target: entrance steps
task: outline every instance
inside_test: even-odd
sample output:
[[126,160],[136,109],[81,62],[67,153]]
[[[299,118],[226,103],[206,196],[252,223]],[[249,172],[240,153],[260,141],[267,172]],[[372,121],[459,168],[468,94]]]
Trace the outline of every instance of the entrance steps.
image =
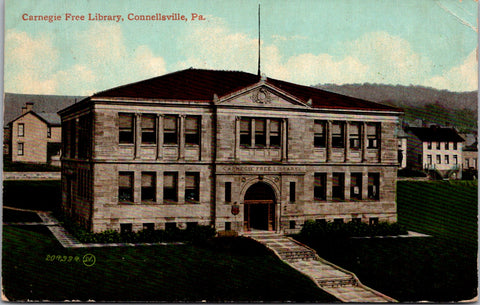
[[270,249],[281,259],[292,267],[306,275],[312,279],[318,287],[334,296],[343,302],[379,302],[384,303],[397,301],[362,284],[354,273],[350,272],[319,257],[314,250],[289,237],[274,232],[262,231],[255,231],[251,232],[245,232],[243,235],[251,238],[263,244]]

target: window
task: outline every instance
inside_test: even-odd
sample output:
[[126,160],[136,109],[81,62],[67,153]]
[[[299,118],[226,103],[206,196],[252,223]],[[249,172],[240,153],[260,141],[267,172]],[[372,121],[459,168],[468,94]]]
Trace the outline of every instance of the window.
[[134,115],[132,114],[123,113],[119,113],[119,143],[122,144],[133,144],[134,142]]
[[432,142],[427,142],[427,149],[432,149]]
[[351,188],[350,194],[350,198],[352,199],[356,199],[361,200],[362,198],[362,173],[352,173],[351,176],[351,184],[350,188]]
[[230,231],[231,229],[231,222],[225,222],[225,229],[226,231]]
[[156,200],[156,173],[154,172],[142,172],[141,175],[141,198],[142,202],[146,201],[155,202]]
[[133,202],[133,181],[134,173],[132,172],[119,172],[119,177],[118,186],[119,184],[118,198],[119,202]]
[[167,222],[165,225],[165,230],[176,230],[177,228],[177,224],[174,222]]
[[255,146],[258,147],[265,147],[266,145],[266,120],[264,119],[255,119]]
[[17,153],[19,156],[23,156],[24,154],[24,143],[18,143],[18,148]]
[[368,148],[377,148],[379,147],[379,143],[380,125],[378,124],[367,124],[367,134]]
[[164,196],[163,194],[165,202],[166,201],[176,202],[178,201],[177,194],[177,188],[178,174],[175,172],[165,172],[164,175],[164,190],[163,188]]
[[18,126],[18,137],[24,137],[24,123],[19,123]]
[[368,198],[374,200],[379,200],[379,173],[369,173],[368,176]]
[[88,114],[81,116],[78,120],[78,157],[83,159],[89,157],[91,153],[91,130],[92,132],[91,116]]
[[378,225],[379,220],[378,219],[377,217],[372,217],[370,218],[369,219],[369,225]]
[[142,144],[155,144],[156,142],[157,135],[156,134],[156,117],[155,115],[147,114],[143,114],[141,120],[141,137]]
[[453,142],[453,150],[457,150],[457,142]]
[[199,145],[200,143],[200,132],[199,125],[200,117],[194,116],[187,116],[185,120],[186,124],[185,129],[185,143],[188,145]]
[[436,155],[436,162],[437,164],[441,164],[441,155]]
[[332,186],[332,196],[334,200],[343,200],[344,198],[344,174],[342,173],[333,173]]
[[146,231],[154,231],[154,223],[143,223],[143,230]]
[[225,182],[225,202],[231,202],[231,198],[232,184],[231,182]]
[[445,150],[449,150],[449,142],[445,142]]
[[456,166],[458,163],[458,159],[457,155],[454,155],[453,158],[453,162]]
[[191,230],[197,227],[198,227],[198,222],[187,222],[187,230]]
[[441,142],[437,142],[436,149],[439,150],[441,149]]
[[427,164],[432,164],[432,155],[427,155]]
[[326,147],[326,122],[322,121],[317,121],[317,119],[314,123],[314,147],[322,148]]
[[47,138],[51,138],[51,127],[49,126],[47,126]]
[[198,202],[199,200],[199,173],[191,173],[187,172],[186,174],[185,187],[185,201],[192,202]]
[[443,158],[445,158],[445,164],[449,164],[449,156],[447,155]]
[[352,218],[351,221],[353,223],[357,223],[357,224],[361,223],[361,218],[355,217],[357,218]]
[[358,149],[361,147],[360,136],[360,125],[357,123],[352,123],[349,127],[349,134],[350,148],[354,149]]
[[121,234],[123,234],[127,233],[132,232],[132,224],[120,224]]
[[326,174],[324,173],[315,173],[314,176],[314,200],[318,201],[319,200],[326,200]]
[[251,119],[247,118],[241,118],[240,123],[240,145],[246,147],[250,147],[251,145]]
[[296,227],[296,221],[293,220],[289,222],[289,229],[295,229]]
[[296,183],[294,182],[290,182],[289,195],[289,200],[292,204],[293,203],[296,201]]
[[465,158],[465,164],[466,168],[469,168],[469,159],[467,158]]
[[343,148],[344,146],[344,124],[341,122],[336,122],[332,123],[332,147],[335,148]]
[[271,119],[270,122],[270,147],[280,147],[281,142],[280,139],[280,129],[281,123],[280,125],[280,120],[276,119]]
[[164,121],[164,144],[174,145],[178,144],[177,120],[177,116],[165,116]]

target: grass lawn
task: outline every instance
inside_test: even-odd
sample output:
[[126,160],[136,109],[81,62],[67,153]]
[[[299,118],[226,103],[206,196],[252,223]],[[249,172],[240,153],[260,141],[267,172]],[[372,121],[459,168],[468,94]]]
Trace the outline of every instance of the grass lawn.
[[398,181],[397,186],[398,222],[411,230],[432,234],[432,238],[340,240],[307,242],[318,251],[319,255],[355,273],[363,283],[402,302],[420,301],[425,300],[439,302],[466,300],[471,299],[477,295],[477,182],[459,181],[442,181],[424,182]]
[[42,181],[13,181],[3,181],[3,205],[8,206],[26,209],[49,211],[53,211],[59,207],[61,203],[61,182],[56,180]]
[[[21,227],[5,226],[3,233],[3,268],[2,272],[4,293],[9,300],[38,300],[61,301],[65,300],[128,301],[200,301],[205,300],[210,302],[229,301],[245,302],[250,301],[260,301],[335,302],[334,298],[317,288],[309,279],[288,266],[262,248],[252,247],[252,251],[229,251],[224,247],[212,249],[212,247],[176,246],[126,247],[79,249],[63,249],[45,227]],[[81,262],[47,261],[47,255],[79,257]],[[82,264],[81,259],[87,253],[95,254],[96,264],[88,268]]]

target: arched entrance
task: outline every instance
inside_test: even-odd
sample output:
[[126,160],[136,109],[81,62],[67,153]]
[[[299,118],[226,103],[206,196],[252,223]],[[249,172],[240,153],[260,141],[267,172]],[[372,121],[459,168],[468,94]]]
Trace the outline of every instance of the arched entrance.
[[249,187],[244,196],[244,228],[246,231],[257,230],[275,230],[275,193],[271,186],[263,182],[258,182]]

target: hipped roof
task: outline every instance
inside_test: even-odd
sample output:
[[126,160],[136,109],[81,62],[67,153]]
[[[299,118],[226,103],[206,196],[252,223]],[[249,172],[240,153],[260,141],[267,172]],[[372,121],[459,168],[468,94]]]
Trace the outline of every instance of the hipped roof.
[[[212,101],[215,94],[220,98],[260,82],[262,77],[250,73],[235,71],[227,71],[196,69],[185,69],[177,72],[110,89],[95,94],[90,98],[121,98],[198,101]],[[304,86],[267,77],[264,82],[282,90],[305,104],[311,99],[311,106],[315,108],[326,108],[385,111],[403,112],[400,109],[360,99],[346,96],[311,87]]]

